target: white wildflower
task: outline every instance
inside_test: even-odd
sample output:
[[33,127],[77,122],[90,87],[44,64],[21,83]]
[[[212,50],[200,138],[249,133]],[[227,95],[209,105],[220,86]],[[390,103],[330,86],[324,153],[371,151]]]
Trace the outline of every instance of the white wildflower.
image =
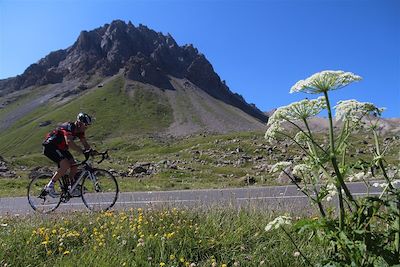
[[392,185],[396,185],[400,183],[400,180],[395,180],[391,182]]
[[293,167],[293,169],[292,174],[299,177],[311,177],[312,175],[312,171],[310,166],[306,164],[299,164]]
[[293,121],[307,119],[316,115],[320,113],[326,106],[325,97],[319,97],[316,99],[304,99],[300,101],[294,102],[286,106],[280,107],[275,111],[268,121],[268,125],[278,123],[282,123],[286,121]]
[[293,256],[295,257],[299,257],[300,256],[300,252],[299,251],[295,251],[297,252],[294,252]]
[[315,74],[311,76],[305,80],[300,80],[291,88],[290,93],[299,92],[303,92],[307,93],[316,94],[339,89],[346,86],[351,83],[362,79],[361,77],[350,72],[326,70]]
[[306,99],[296,102],[290,104],[286,106],[279,107],[268,120],[267,124],[269,127],[265,134],[265,138],[270,141],[277,139],[277,135],[281,132],[284,132],[282,125],[285,122],[292,122],[300,120],[304,120],[314,116],[318,114],[326,107],[325,98],[320,96],[319,98],[310,100]]
[[384,188],[388,186],[388,184],[386,183],[380,183],[376,182],[371,186],[378,188],[379,187]]
[[265,228],[265,231],[269,231],[272,229],[277,229],[281,227],[286,224],[287,225],[291,225],[292,218],[288,216],[280,216],[276,218],[273,221],[269,222]]
[[349,181],[351,182],[360,180],[365,177],[367,176],[364,172],[360,172],[351,176],[349,176]]
[[297,142],[301,145],[306,145],[309,140],[309,136],[308,138],[307,135],[303,132],[301,131],[297,133],[294,138],[296,142]]
[[276,124],[272,124],[267,130],[265,134],[265,139],[270,142],[271,142],[277,139],[280,132],[283,132],[284,130],[279,123],[274,123]]
[[339,101],[335,108],[336,112],[335,116],[337,121],[342,120],[342,121],[359,122],[363,117],[367,115],[380,116],[384,110],[384,108],[377,108],[374,104],[367,102],[360,102],[353,99],[351,100]]
[[326,188],[328,193],[327,196],[326,200],[328,201],[328,202],[332,200],[333,198],[337,193],[337,189],[335,185],[331,183],[329,184],[328,184]]
[[273,173],[284,170],[284,169],[292,164],[293,163],[289,162],[283,161],[284,162],[279,162],[275,164],[271,167],[270,173]]

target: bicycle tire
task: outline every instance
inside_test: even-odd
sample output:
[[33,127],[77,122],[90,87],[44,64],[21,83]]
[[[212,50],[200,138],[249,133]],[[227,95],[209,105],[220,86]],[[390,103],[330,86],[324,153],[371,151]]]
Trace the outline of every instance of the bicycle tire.
[[87,208],[92,211],[106,211],[113,207],[117,200],[118,199],[119,189],[118,183],[115,177],[109,172],[105,170],[101,169],[93,169],[92,174],[94,179],[93,181],[89,175],[87,175],[83,178],[81,190],[81,196],[82,200]]
[[33,210],[40,213],[49,213],[57,209],[61,203],[61,183],[55,183],[55,190],[60,193],[58,197],[53,198],[44,192],[44,188],[47,184],[49,180],[49,177],[37,176],[31,180],[28,186],[27,191],[27,195],[28,201]]

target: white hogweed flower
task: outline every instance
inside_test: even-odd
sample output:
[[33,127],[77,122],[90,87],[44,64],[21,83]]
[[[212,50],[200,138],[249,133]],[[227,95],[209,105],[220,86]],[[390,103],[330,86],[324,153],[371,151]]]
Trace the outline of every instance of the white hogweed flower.
[[267,125],[271,125],[277,123],[282,123],[286,121],[295,121],[300,120],[307,119],[316,115],[320,113],[326,106],[325,97],[320,97],[312,100],[306,99],[296,102],[294,102],[286,106],[281,107],[277,109],[269,119]]
[[301,131],[299,132],[295,135],[294,140],[300,144],[301,145],[306,145],[308,141],[310,141],[309,137],[307,137],[307,135],[303,132]]
[[267,141],[271,142],[277,139],[279,134],[279,133],[284,131],[284,129],[282,128],[280,123],[275,123],[271,125],[270,126],[267,130],[264,137]]
[[388,186],[388,184],[386,183],[376,183],[378,182],[375,183],[371,186],[378,188],[379,187],[384,188]]
[[291,122],[300,120],[304,120],[314,116],[320,113],[326,106],[325,97],[318,97],[320,98],[310,100],[306,99],[296,102],[289,104],[289,105],[278,108],[268,120],[267,126],[269,127],[265,134],[265,139],[271,141],[276,140],[279,133],[284,131],[282,124],[285,122]]
[[341,120],[344,121],[349,121],[355,123],[360,121],[363,117],[367,115],[380,116],[384,110],[384,108],[377,108],[374,104],[367,102],[360,102],[356,100],[352,99],[352,100],[339,101],[335,108],[336,112],[335,116],[337,121]]
[[299,164],[295,166],[294,165],[292,172],[293,175],[300,177],[311,177],[312,175],[312,170],[310,166],[306,164]]
[[271,167],[270,173],[273,173],[284,170],[284,169],[292,164],[293,163],[289,162],[283,161],[284,162],[279,162],[275,164]]
[[346,86],[351,83],[357,81],[359,81],[363,78],[350,72],[338,71],[327,70],[315,74],[309,77],[305,80],[298,81],[295,85],[291,87],[290,93],[301,92],[315,94],[317,94],[333,90],[336,90]]
[[359,172],[359,173],[353,175],[349,177],[349,180],[350,182],[360,180],[365,177],[369,176],[363,172]]
[[272,229],[277,229],[285,225],[291,225],[292,218],[288,216],[280,216],[276,218],[273,221],[269,222],[265,228],[265,231],[269,231]]
[[390,183],[394,186],[400,183],[400,180],[395,180]]
[[337,194],[337,189],[335,185],[331,183],[329,184],[328,184],[326,188],[328,192],[326,200],[328,201],[328,202],[332,200],[335,195]]

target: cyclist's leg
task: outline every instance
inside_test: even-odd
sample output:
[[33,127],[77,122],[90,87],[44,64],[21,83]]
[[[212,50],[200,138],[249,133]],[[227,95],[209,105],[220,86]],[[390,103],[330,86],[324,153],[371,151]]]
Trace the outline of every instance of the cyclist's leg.
[[73,157],[71,153],[69,151],[65,151],[64,154],[70,165],[69,180],[72,185],[75,181],[75,179],[74,179],[77,172],[77,166],[73,166],[76,162]]
[[59,168],[52,177],[50,182],[54,183],[53,184],[59,180],[67,171],[70,167],[70,162],[66,159],[62,159],[59,163]]
[[48,185],[49,186],[53,186],[55,182],[57,182],[66,172],[70,167],[70,163],[64,151],[58,149],[55,145],[49,144],[50,145],[45,145],[44,148],[43,154],[47,157],[53,161],[58,164],[58,169],[54,174],[51,179]]

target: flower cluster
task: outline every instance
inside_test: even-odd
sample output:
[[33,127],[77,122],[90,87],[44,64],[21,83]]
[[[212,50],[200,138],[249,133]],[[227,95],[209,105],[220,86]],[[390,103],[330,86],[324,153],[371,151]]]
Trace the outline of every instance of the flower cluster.
[[282,171],[293,163],[289,162],[283,161],[284,162],[279,162],[273,165],[270,170],[270,173],[274,173],[280,171]]
[[365,172],[367,173],[361,172],[353,174],[348,177],[349,182],[357,181],[362,180],[364,180],[369,178],[373,175],[372,174],[371,172]]
[[307,144],[308,141],[310,141],[309,138],[304,132],[301,131],[299,132],[295,135],[294,139],[298,144],[303,145],[303,146]]
[[301,92],[309,93],[313,94],[317,94],[333,90],[336,90],[346,86],[351,83],[362,79],[361,77],[350,72],[326,70],[315,74],[311,76],[305,80],[300,80],[291,88],[290,93]]
[[337,189],[335,185],[331,183],[329,184],[328,184],[326,188],[328,193],[326,199],[327,201],[331,201],[333,198],[337,193]]
[[291,225],[292,223],[292,218],[288,216],[280,216],[276,218],[273,221],[269,222],[265,228],[265,231],[269,231],[272,229],[277,229],[285,225]]
[[273,141],[278,139],[279,133],[284,131],[284,130],[280,123],[273,123],[275,124],[271,124],[270,126],[267,130],[265,134],[265,139],[269,142],[273,142]]
[[286,106],[281,107],[277,109],[269,119],[268,123],[269,125],[286,121],[294,121],[306,119],[314,116],[320,113],[326,106],[325,97],[319,97],[316,99],[306,99],[296,102],[294,102]]
[[359,122],[363,117],[367,115],[380,116],[384,110],[384,108],[377,108],[374,104],[367,102],[359,102],[355,100],[347,100],[343,101],[339,101],[337,105],[335,106],[336,114],[335,113],[336,120],[349,121],[355,123]]
[[305,164],[299,164],[293,167],[293,169],[292,174],[299,177],[311,177],[312,175],[312,171],[309,165]]
[[306,99],[296,102],[289,104],[289,105],[278,108],[269,119],[267,126],[270,126],[266,132],[265,137],[268,141],[275,140],[279,132],[283,132],[282,124],[285,122],[293,122],[301,120],[302,121],[314,116],[320,113],[326,106],[325,97],[320,97],[312,100]]

